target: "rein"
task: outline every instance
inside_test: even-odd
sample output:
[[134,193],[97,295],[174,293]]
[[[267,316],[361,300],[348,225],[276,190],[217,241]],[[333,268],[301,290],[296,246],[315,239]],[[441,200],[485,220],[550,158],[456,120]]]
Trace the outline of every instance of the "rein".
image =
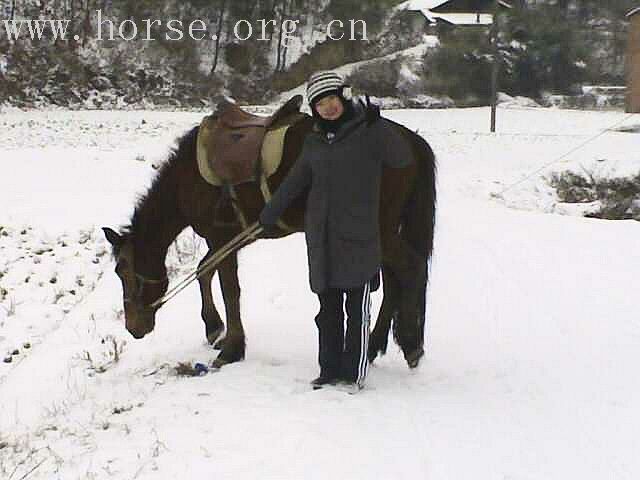
[[[167,292],[161,297],[148,306],[155,309],[159,308],[194,281],[204,275],[220,263],[230,254],[255,240],[257,235],[263,232],[263,227],[257,222],[255,222],[223,246],[195,270]],[[146,278],[136,274],[137,278],[142,279],[142,286],[137,293],[136,298],[140,298],[144,283],[153,283],[157,284],[161,283],[168,282],[167,278],[158,280]]]

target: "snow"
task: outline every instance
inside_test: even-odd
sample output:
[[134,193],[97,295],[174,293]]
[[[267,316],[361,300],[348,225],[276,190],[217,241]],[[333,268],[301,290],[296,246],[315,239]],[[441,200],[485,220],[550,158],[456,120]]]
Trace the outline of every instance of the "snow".
[[429,10],[438,6],[446,2],[443,0],[409,0],[399,4],[395,8],[399,10],[407,9],[410,10]]
[[498,102],[503,108],[516,107],[527,107],[531,108],[540,107],[540,105],[534,100],[530,98],[521,96],[517,96],[513,97],[503,92],[498,92]]
[[[637,174],[640,164],[637,134],[610,130],[640,123],[640,117],[616,112],[587,112],[514,107],[498,109],[498,134],[488,134],[489,109],[395,110],[384,114],[418,131],[430,142],[439,159],[439,204],[435,248],[428,295],[427,354],[419,369],[410,372],[394,344],[370,371],[366,390],[354,396],[331,390],[311,391],[307,382],[317,374],[316,297],[308,290],[304,240],[301,234],[249,246],[239,254],[243,317],[248,339],[247,360],[201,377],[185,378],[172,373],[178,362],[209,362],[217,354],[205,344],[197,285],[192,285],[159,311],[155,332],[141,340],[132,339],[123,326],[121,289],[99,228],[126,222],[136,196],[142,193],[176,137],[199,121],[199,113],[20,111],[3,112],[0,133],[0,156],[4,166],[0,184],[0,286],[8,291],[0,309],[0,353],[18,348],[11,364],[0,363],[0,478],[58,479],[299,478],[559,479],[636,479],[640,473],[637,364],[640,360],[640,325],[637,314],[638,222],[612,222],[555,214],[557,201],[543,178],[569,168],[599,169],[605,175]],[[193,268],[204,253],[203,243],[187,230],[167,258],[173,282]],[[381,290],[373,295],[374,315],[381,303]],[[222,313],[220,293],[216,283],[213,296]],[[9,297],[18,301],[8,316]],[[588,140],[584,147],[554,162]]]
[[418,75],[412,72],[406,64],[401,65],[400,78],[400,82],[414,83],[418,81],[419,79]]

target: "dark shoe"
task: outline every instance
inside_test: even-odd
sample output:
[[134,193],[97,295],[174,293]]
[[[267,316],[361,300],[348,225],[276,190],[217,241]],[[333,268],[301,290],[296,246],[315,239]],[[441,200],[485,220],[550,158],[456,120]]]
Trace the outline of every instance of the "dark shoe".
[[322,388],[327,385],[336,385],[338,381],[337,377],[325,375],[321,375],[310,382],[314,390]]

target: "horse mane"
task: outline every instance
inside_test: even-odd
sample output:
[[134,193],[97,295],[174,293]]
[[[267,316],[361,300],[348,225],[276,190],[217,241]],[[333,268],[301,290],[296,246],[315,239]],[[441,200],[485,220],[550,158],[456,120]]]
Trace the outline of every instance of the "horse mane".
[[[137,196],[133,212],[127,224],[119,228],[120,234],[126,236],[145,234],[142,227],[144,218],[158,218],[155,216],[164,214],[168,211],[166,203],[175,201],[166,193],[175,189],[176,174],[175,169],[184,162],[190,162],[194,157],[199,126],[195,126],[176,139],[177,146],[171,148],[167,159],[163,162],[146,191]],[[117,255],[117,249],[114,245],[112,255]]]

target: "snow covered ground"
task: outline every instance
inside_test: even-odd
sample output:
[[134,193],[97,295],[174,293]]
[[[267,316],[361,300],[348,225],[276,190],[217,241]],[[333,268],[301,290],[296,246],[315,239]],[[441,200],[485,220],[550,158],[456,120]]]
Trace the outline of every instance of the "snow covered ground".
[[[566,215],[543,179],[555,170],[585,169],[613,176],[640,170],[639,134],[606,132],[565,158],[561,157],[609,128],[640,123],[639,115],[502,107],[498,113],[498,134],[488,134],[489,109],[456,110],[395,110],[386,114],[420,132],[432,145],[439,159],[439,203],[437,231],[428,301],[428,352],[419,370],[409,371],[395,346],[371,368],[367,389],[354,397],[333,390],[311,392],[307,382],[316,375],[316,298],[308,291],[304,241],[301,235],[255,244],[240,252],[242,311],[248,338],[247,360],[199,378],[177,377],[172,368],[179,362],[209,362],[216,354],[205,343],[197,286],[192,286],[160,310],[155,333],[136,341],[124,330],[120,286],[99,227],[123,224],[177,135],[198,122],[202,114],[150,112],[6,112],[0,119],[0,359],[12,359],[0,365],[0,479],[264,478],[269,479],[327,478],[532,479],[636,479],[640,474],[637,366],[640,361],[640,321],[637,314],[638,222],[609,222]],[[176,278],[196,264],[204,249],[196,237],[185,231],[168,259]],[[374,315],[382,298],[374,293]],[[217,284],[213,296],[221,305]]]

